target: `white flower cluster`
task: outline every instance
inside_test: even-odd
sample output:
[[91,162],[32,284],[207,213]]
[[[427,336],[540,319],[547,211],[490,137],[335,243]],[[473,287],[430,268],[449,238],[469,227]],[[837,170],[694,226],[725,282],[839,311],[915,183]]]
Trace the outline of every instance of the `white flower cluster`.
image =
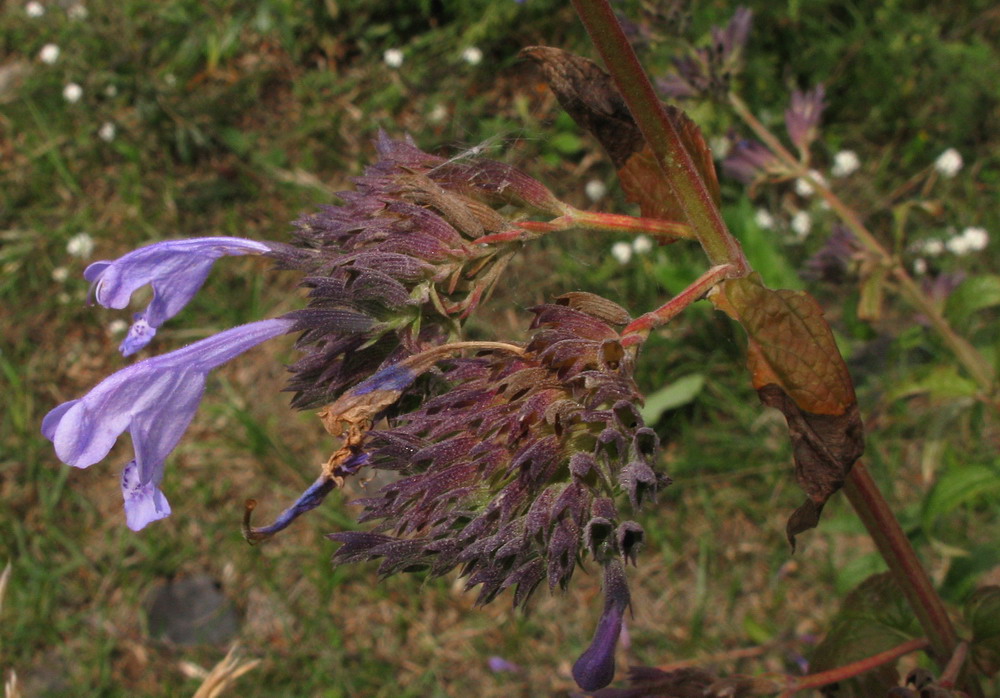
[[966,227],[960,234],[947,240],[944,245],[950,252],[956,255],[963,255],[973,252],[981,251],[985,249],[989,240],[989,236],[986,230],[981,227]]
[[81,232],[68,239],[66,248],[67,254],[84,259],[90,258],[94,248],[94,242],[91,236],[85,232]]
[[591,201],[596,202],[603,198],[607,192],[607,188],[603,181],[596,179],[592,179],[585,184],[585,194]]
[[826,180],[820,173],[815,170],[810,170],[809,173],[811,179],[801,178],[796,179],[794,189],[799,196],[806,197],[810,197],[815,193],[815,189],[812,180],[824,186],[826,185]]
[[397,69],[402,66],[404,59],[404,54],[402,50],[394,48],[385,51],[383,55],[383,61],[389,68]]
[[856,153],[850,150],[844,150],[834,154],[833,164],[831,168],[831,175],[836,178],[842,178],[848,176],[858,170],[860,166],[860,161]]
[[645,235],[638,235],[631,243],[623,241],[615,243],[611,248],[611,255],[622,265],[626,264],[632,259],[633,253],[638,254],[645,254],[649,252],[653,249],[653,240],[649,237]]
[[58,59],[61,52],[59,46],[53,43],[48,43],[42,47],[39,53],[39,59],[44,63],[50,65],[54,64]]
[[483,52],[478,47],[470,46],[463,50],[462,55],[462,59],[471,66],[476,66],[483,60]]
[[916,249],[925,255],[933,257],[942,255],[946,251],[958,256],[962,256],[974,252],[982,251],[987,247],[989,240],[989,235],[985,228],[975,226],[965,227],[961,233],[952,236],[945,240],[934,238],[927,239],[917,244]]
[[955,148],[949,148],[939,155],[934,164],[934,168],[942,177],[951,178],[955,176],[961,169],[963,165],[963,160],[961,155]]

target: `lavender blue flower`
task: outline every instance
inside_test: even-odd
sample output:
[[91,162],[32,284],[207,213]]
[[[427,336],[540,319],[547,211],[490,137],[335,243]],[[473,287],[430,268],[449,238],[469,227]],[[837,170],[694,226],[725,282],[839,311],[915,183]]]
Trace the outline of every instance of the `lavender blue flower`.
[[43,420],[42,432],[53,444],[59,459],[73,467],[85,468],[105,458],[121,434],[129,430],[136,456],[124,469],[122,483],[127,522],[131,529],[140,530],[149,523],[169,515],[170,507],[158,486],[162,479],[165,459],[176,445],[194,416],[203,393],[208,372],[263,341],[291,331],[296,322],[288,319],[269,319],[236,327],[169,353],[133,364],[109,376],[81,398],[64,403],[50,411]]
[[247,239],[224,237],[208,237],[158,242],[135,250],[113,261],[99,261],[88,266],[83,275],[92,283],[95,300],[104,307],[121,309],[127,306],[134,291],[148,284],[152,286],[154,297],[144,312],[134,314],[134,321],[120,347],[121,354],[128,356],[142,349],[151,341],[158,327],[175,315],[188,303],[202,286],[214,262],[221,257],[251,254],[266,254],[272,250],[268,245]]

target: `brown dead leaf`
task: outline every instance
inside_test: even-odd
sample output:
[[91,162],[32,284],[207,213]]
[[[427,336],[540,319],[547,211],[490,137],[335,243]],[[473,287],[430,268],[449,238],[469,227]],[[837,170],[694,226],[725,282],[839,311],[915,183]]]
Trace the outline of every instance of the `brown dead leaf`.
[[[520,53],[540,65],[547,82],[563,107],[579,125],[592,133],[600,142],[611,158],[628,199],[639,205],[643,216],[665,220],[684,221],[686,217],[669,181],[670,173],[663,173],[610,76],[594,62],[563,50],[547,47],[528,47]],[[667,115],[692,159],[698,172],[716,203],[720,201],[719,185],[711,153],[698,127],[678,108],[665,104]]]
[[726,281],[710,297],[717,307],[739,322],[748,334],[748,364],[754,386],[764,404],[778,409],[785,415],[793,447],[797,481],[809,497],[789,518],[785,532],[794,550],[795,535],[817,525],[824,505],[831,495],[841,488],[849,471],[864,449],[863,430],[852,381],[819,305],[806,292],[766,289],[756,273],[748,277]]

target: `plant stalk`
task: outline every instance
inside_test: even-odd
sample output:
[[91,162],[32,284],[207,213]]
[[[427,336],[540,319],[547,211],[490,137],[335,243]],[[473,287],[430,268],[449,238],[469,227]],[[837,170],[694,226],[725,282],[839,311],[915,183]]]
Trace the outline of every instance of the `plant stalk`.
[[846,481],[843,490],[874,541],[895,580],[909,602],[921,626],[927,634],[935,660],[943,668],[953,653],[958,643],[957,635],[942,601],[909,541],[892,512],[864,462],[859,460],[854,465]]
[[716,205],[684,145],[676,128],[669,118],[607,0],[573,0],[573,4],[591,39],[602,58],[662,172],[663,178],[679,203],[713,266],[729,264],[732,276],[743,276],[749,272],[749,265],[738,242],[729,232]]
[[928,647],[929,641],[925,638],[918,638],[903,643],[893,648],[852,663],[826,671],[801,677],[797,677],[792,685],[782,691],[779,698],[789,698],[797,692],[813,688],[818,688],[854,677],[888,663],[894,661],[907,654]]

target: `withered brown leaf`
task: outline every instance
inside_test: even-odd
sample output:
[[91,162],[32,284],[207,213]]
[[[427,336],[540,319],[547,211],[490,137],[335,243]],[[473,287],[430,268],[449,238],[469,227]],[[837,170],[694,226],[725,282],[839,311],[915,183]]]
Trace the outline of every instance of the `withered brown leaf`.
[[809,497],[789,518],[786,528],[788,539],[794,550],[795,535],[817,525],[824,505],[831,495],[841,488],[851,468],[864,451],[864,435],[852,381],[819,305],[808,293],[797,291],[767,289],[756,273],[748,277],[725,281],[710,297],[717,307],[739,322],[748,334],[748,365],[753,385],[764,404],[778,409],[785,415],[792,441],[797,481]]
[[[685,221],[685,215],[670,185],[670,173],[664,175],[612,79],[603,69],[590,60],[559,49],[547,47],[530,47],[522,50],[521,54],[535,61],[541,68],[546,80],[561,104],[576,122],[595,136],[608,153],[617,170],[624,191],[629,200],[639,205],[642,216],[666,220]],[[716,203],[720,201],[719,185],[711,153],[698,127],[679,108],[664,105],[668,116]]]

